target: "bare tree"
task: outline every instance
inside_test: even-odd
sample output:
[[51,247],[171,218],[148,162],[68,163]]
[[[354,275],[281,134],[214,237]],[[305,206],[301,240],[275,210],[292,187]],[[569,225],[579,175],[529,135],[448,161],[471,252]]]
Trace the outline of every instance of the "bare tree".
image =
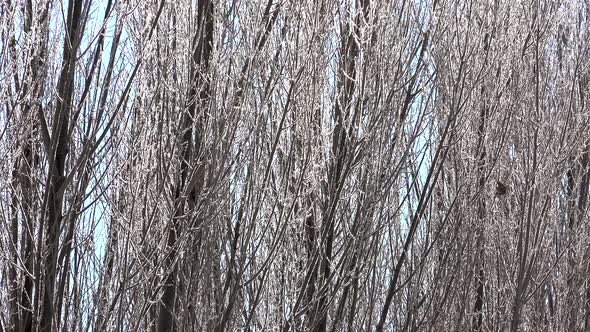
[[194,330],[304,331],[473,330],[586,330],[590,326],[589,245],[590,142],[588,133],[588,5],[579,1],[378,1],[366,0],[164,1],[3,1],[0,5],[0,166],[0,259],[0,331],[117,330],[175,331]]

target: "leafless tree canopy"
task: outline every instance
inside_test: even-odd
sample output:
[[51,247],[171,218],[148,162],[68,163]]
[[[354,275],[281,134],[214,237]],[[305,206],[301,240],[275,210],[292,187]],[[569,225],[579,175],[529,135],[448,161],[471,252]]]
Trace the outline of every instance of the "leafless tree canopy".
[[54,331],[590,331],[590,105],[590,3],[581,0],[401,1],[387,0],[0,0],[0,332]]

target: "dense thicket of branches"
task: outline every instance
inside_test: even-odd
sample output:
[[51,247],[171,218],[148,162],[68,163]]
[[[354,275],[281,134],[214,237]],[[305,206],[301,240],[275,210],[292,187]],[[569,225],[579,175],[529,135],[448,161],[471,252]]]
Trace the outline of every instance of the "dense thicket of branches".
[[524,1],[230,0],[71,0],[65,1],[1,0],[0,13],[0,331],[469,331],[590,331],[590,110],[588,100],[590,76],[590,5],[583,1],[528,0]]

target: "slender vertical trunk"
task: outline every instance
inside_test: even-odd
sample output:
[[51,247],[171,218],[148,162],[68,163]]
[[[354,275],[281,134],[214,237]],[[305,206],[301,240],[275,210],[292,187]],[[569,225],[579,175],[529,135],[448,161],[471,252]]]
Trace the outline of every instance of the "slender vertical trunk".
[[481,331],[483,322],[483,308],[484,298],[485,276],[485,220],[486,216],[485,193],[486,174],[485,176],[486,152],[485,134],[487,111],[487,107],[484,103],[480,114],[478,134],[478,149],[477,153],[478,157],[477,174],[477,195],[479,196],[477,200],[477,217],[476,221],[477,233],[476,246],[477,250],[476,257],[476,263],[477,275],[475,280],[476,290],[476,296],[473,310],[474,314],[472,328],[475,331]]
[[18,210],[18,195],[17,190],[18,186],[16,182],[18,176],[17,172],[18,166],[18,162],[15,162],[13,168],[12,176],[13,188],[11,203],[11,211],[10,242],[10,247],[11,259],[8,264],[9,298],[9,326],[16,330],[18,325],[20,311],[18,307],[19,303],[18,295],[19,281],[17,270],[17,266],[19,265],[18,252],[19,225]]
[[[24,132],[18,132],[16,138],[18,142],[22,142],[22,152],[16,155],[12,173],[13,178],[11,210],[12,217],[11,224],[11,247],[12,261],[9,266],[10,310],[10,324],[14,331],[30,331],[32,327],[34,258],[32,237],[35,231],[34,218],[34,176],[33,170],[38,167],[39,156],[37,151],[38,125],[35,117],[41,92],[41,85],[43,81],[42,68],[45,62],[45,56],[41,50],[45,49],[45,42],[46,38],[43,34],[47,25],[47,5],[34,23],[32,3],[28,2],[22,8],[24,18],[22,22],[22,29],[25,35],[32,35],[33,26],[38,27],[37,35],[38,39],[26,56],[29,61],[26,65],[29,74],[21,77],[21,81],[17,72],[13,77],[19,102],[15,106],[20,107],[21,119],[23,123],[32,123],[32,127],[23,128]],[[16,36],[12,33],[8,46],[9,52],[14,62],[17,62]],[[14,9],[10,1],[6,3],[8,11],[12,13]]]
[[51,139],[52,139],[49,158],[50,164],[48,177],[47,202],[45,247],[47,252],[44,264],[45,273],[43,299],[40,324],[42,331],[52,331],[54,325],[53,320],[60,318],[55,316],[56,308],[54,308],[55,294],[55,285],[57,274],[57,257],[59,249],[59,242],[63,218],[62,211],[65,188],[65,166],[69,148],[68,133],[74,84],[75,67],[81,24],[81,13],[83,4],[82,0],[70,0],[68,4],[67,27],[67,33],[64,43],[64,53],[60,76],[57,89],[58,93]]
[[[199,0],[198,5],[197,29],[195,33],[192,60],[190,64],[190,74],[191,84],[188,96],[188,110],[183,116],[182,123],[181,154],[180,158],[181,174],[175,190],[175,213],[171,223],[168,228],[167,245],[170,251],[167,257],[167,266],[169,270],[164,280],[163,293],[160,305],[157,327],[157,331],[161,332],[176,331],[175,307],[177,294],[177,278],[179,267],[176,261],[177,252],[176,243],[182,227],[186,212],[187,200],[195,200],[204,182],[202,169],[204,166],[197,162],[202,147],[203,127],[202,122],[206,112],[206,106],[210,97],[209,84],[207,80],[207,73],[213,45],[213,4],[208,0]],[[192,169],[196,163],[201,170],[193,173]],[[193,125],[193,120],[197,122],[196,126]],[[194,127],[198,128],[195,133]]]
[[[305,241],[305,245],[307,253],[307,264],[310,275],[309,281],[306,288],[306,304],[309,308],[313,307],[312,305],[316,291],[317,270],[318,271],[314,258],[316,247],[316,237],[317,231],[315,223],[315,215],[312,204],[311,199],[307,199],[308,206],[306,207],[312,210],[305,219],[304,227]],[[308,322],[308,327],[311,327],[313,323],[313,316],[310,315]]]
[[[579,193],[577,207],[578,223],[581,224],[587,223],[589,191],[590,189],[590,139],[586,141],[581,154],[580,162],[580,166],[582,173],[579,189]],[[582,264],[584,273],[581,277],[581,285],[586,285],[585,292],[583,298],[584,326],[584,330],[587,331],[590,329],[590,276],[587,274],[590,273],[590,245],[587,243],[583,253],[583,262]],[[588,232],[588,228],[586,225],[586,232]]]
[[346,171],[351,161],[350,150],[351,139],[350,126],[354,116],[351,110],[351,105],[356,83],[356,63],[359,50],[358,39],[360,35],[360,28],[362,8],[362,2],[358,2],[360,12],[356,14],[354,22],[349,22],[342,33],[341,46],[340,73],[338,79],[338,89],[334,109],[335,125],[332,140],[332,160],[328,172],[328,181],[329,196],[325,204],[322,222],[322,240],[324,245],[321,266],[321,286],[326,290],[320,295],[314,319],[315,325],[314,331],[325,332],[327,328],[328,302],[327,294],[331,291],[329,285],[332,273],[333,245],[335,239],[336,213],[341,190],[346,177]]
[[[487,216],[486,205],[486,193],[485,189],[486,183],[486,160],[487,156],[486,131],[488,125],[486,122],[489,111],[487,91],[485,86],[482,86],[481,91],[482,104],[479,116],[479,123],[477,133],[477,149],[476,153],[477,163],[477,198],[476,225],[477,233],[476,246],[477,254],[476,263],[477,275],[475,280],[476,290],[476,295],[473,312],[474,314],[472,325],[472,331],[481,331],[483,326],[483,314],[485,279],[485,225]],[[483,51],[485,55],[484,65],[488,65],[488,56],[491,38],[487,33],[484,37]]]

